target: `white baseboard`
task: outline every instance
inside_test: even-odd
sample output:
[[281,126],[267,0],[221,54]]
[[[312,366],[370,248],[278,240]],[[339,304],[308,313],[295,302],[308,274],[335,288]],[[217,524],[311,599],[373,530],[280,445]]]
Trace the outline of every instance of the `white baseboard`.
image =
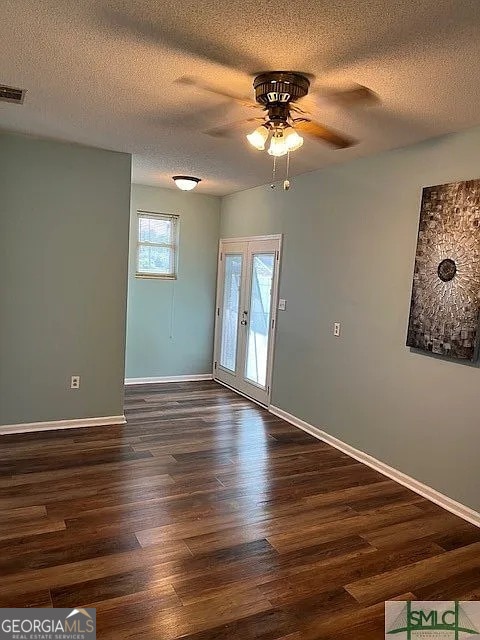
[[68,429],[83,427],[90,427],[116,425],[126,424],[126,419],[124,415],[117,416],[95,417],[53,421],[0,425],[0,435],[33,432],[51,430]]
[[359,450],[318,428],[275,406],[270,405],[269,410],[270,412],[348,455],[388,477],[425,498],[435,503],[459,517],[475,525],[480,527],[480,513],[462,504],[379,460],[370,455]]
[[125,378],[125,385],[153,384],[157,384],[177,382],[184,382],[208,380],[212,380],[212,373],[208,374],[193,374],[173,376],[150,377],[138,378]]

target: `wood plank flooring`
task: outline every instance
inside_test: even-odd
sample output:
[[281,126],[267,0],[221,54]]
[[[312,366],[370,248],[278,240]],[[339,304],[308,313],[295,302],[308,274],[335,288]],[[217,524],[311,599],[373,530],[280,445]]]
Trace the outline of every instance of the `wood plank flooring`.
[[96,607],[99,639],[220,640],[373,640],[383,638],[384,599],[480,599],[480,531],[399,485],[212,382],[129,387],[126,396],[127,425],[0,436],[0,606]]

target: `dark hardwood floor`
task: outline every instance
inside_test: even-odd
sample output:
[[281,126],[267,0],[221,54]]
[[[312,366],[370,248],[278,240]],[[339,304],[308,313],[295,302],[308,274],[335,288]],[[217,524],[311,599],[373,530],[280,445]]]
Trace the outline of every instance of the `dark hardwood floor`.
[[0,606],[97,607],[98,638],[107,639],[270,640],[383,639],[384,599],[480,599],[480,530],[214,383],[206,382],[128,388],[126,402],[127,425],[0,436]]

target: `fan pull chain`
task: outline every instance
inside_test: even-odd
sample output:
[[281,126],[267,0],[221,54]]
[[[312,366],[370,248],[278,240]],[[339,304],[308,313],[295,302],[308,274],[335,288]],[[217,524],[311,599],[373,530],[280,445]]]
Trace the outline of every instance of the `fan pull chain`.
[[287,152],[286,161],[286,174],[285,179],[283,183],[283,189],[287,192],[290,188],[289,171],[290,173],[290,151]]
[[272,178],[272,182],[270,186],[271,190],[275,189],[276,185],[275,186],[276,174],[276,163],[277,159],[276,156],[273,156],[273,161]]

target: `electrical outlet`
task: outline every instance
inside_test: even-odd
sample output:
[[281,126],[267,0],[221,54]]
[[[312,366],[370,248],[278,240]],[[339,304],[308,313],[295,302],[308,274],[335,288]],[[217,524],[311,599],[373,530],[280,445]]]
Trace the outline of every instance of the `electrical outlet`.
[[341,326],[339,322],[335,322],[333,326],[333,333],[335,337],[339,337],[340,335]]
[[282,311],[285,311],[286,309],[286,299],[279,299],[278,305],[278,309]]
[[71,376],[71,389],[79,389],[80,387],[80,376],[76,375],[72,375],[74,376]]

